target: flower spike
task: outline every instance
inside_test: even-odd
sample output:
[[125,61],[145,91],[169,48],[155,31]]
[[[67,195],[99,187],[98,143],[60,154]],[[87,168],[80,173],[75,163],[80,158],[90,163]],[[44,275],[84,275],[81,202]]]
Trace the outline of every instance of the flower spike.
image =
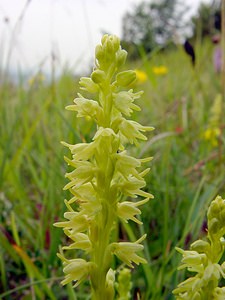
[[225,201],[218,195],[215,200],[213,200],[208,210],[207,216],[208,220],[208,230],[207,241],[198,240],[191,244],[191,250],[185,250],[178,248],[175,249],[182,254],[181,266],[177,269],[180,270],[186,268],[190,272],[196,273],[195,276],[189,278],[182,282],[178,286],[173,292],[177,300],[185,299],[188,300],[197,299],[201,300],[210,299],[220,300],[225,299],[225,288],[217,287],[221,278],[225,278],[225,263],[219,264],[225,249],[224,239],[223,237],[225,233]]
[[[65,161],[73,169],[64,176],[69,180],[64,189],[70,191],[72,195],[71,199],[64,201],[68,210],[64,215],[65,221],[55,223],[55,227],[61,227],[72,243],[63,247],[64,250],[77,252],[77,258],[67,260],[62,253],[57,255],[63,260],[65,278],[61,284],[73,282],[76,286],[85,279],[90,278],[92,291],[92,300],[114,300],[115,280],[115,272],[112,268],[113,255],[116,256],[132,269],[134,264],[145,263],[145,259],[136,253],[144,249],[141,243],[146,236],[133,243],[128,241],[118,242],[112,240],[115,224],[121,220],[127,222],[131,220],[139,224],[143,223],[136,217],[141,214],[140,206],[145,204],[153,196],[143,189],[146,183],[144,178],[150,168],[143,169],[143,165],[152,158],[137,159],[129,155],[125,149],[127,143],[138,145],[139,141],[146,140],[145,132],[151,131],[154,127],[143,126],[137,122],[125,118],[131,116],[134,111],[140,111],[140,107],[134,102],[141,98],[142,92],[135,92],[128,87],[136,80],[136,72],[131,70],[125,71],[118,70],[125,62],[127,54],[125,50],[121,49],[119,38],[113,35],[104,35],[100,44],[96,48],[95,52],[96,58],[96,65],[90,77],[82,77],[79,82],[81,91],[75,99],[74,104],[66,107],[69,111],[75,111],[78,117],[92,119],[96,124],[96,131],[90,143],[81,143],[74,145],[62,142],[64,146],[68,147],[71,153],[71,158],[65,157]],[[83,93],[87,92],[92,95],[90,100]],[[124,201],[127,195],[134,199]],[[144,197],[139,201],[133,201],[140,197]],[[121,282],[120,289],[122,294]]]

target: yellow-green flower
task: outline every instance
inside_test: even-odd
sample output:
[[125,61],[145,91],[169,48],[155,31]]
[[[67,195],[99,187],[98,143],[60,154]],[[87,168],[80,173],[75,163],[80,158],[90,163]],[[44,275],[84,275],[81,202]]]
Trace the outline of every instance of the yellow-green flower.
[[64,268],[63,270],[65,274],[66,275],[64,280],[62,281],[62,285],[64,285],[70,282],[72,282],[74,283],[74,287],[78,286],[90,273],[92,268],[94,268],[94,264],[90,262],[88,262],[83,259],[78,258],[69,260],[65,258],[62,254],[58,254],[58,257],[62,259]]
[[168,69],[167,67],[162,65],[163,66],[154,66],[152,69],[152,70],[155,75],[160,75],[158,76],[162,75],[166,75],[168,73]]
[[139,224],[141,224],[143,223],[134,216],[137,215],[141,214],[141,211],[137,207],[146,203],[149,199],[150,198],[147,198],[143,200],[138,202],[125,201],[117,204],[117,212],[118,216],[126,222],[129,220],[133,220],[135,222]]
[[146,235],[144,235],[137,241],[135,243],[127,242],[112,243],[110,246],[110,249],[113,254],[114,254],[121,260],[130,267],[133,268],[132,262],[133,263],[134,262],[136,264],[142,263],[146,263],[146,261],[144,258],[137,255],[136,252],[140,252],[144,248],[143,245],[139,244],[146,238]]

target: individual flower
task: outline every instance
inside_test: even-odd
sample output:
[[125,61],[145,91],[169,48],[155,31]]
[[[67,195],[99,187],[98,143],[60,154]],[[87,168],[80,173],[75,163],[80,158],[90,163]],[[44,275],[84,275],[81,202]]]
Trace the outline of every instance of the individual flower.
[[131,115],[135,109],[135,111],[140,111],[140,107],[134,103],[135,100],[140,98],[140,97],[143,93],[142,91],[135,93],[134,94],[132,89],[127,92],[128,91],[121,91],[113,95],[113,99],[114,101],[115,107],[118,111],[127,116],[131,116]]
[[138,145],[138,140],[145,140],[147,139],[145,135],[142,132],[154,130],[154,128],[152,127],[143,126],[136,122],[132,120],[128,120],[123,118],[119,118],[121,119],[118,119],[118,128],[120,137],[123,142],[126,143],[128,142],[132,144]]
[[94,94],[98,92],[99,90],[99,89],[98,85],[94,83],[92,79],[87,77],[81,77],[79,83],[80,85],[80,89],[88,92]]
[[101,107],[99,105],[97,101],[91,100],[84,98],[81,94],[77,94],[81,97],[75,99],[74,101],[75,105],[66,106],[68,110],[76,111],[78,112],[77,117],[88,117],[92,119],[98,123],[100,123],[102,118],[103,111]]
[[218,141],[221,134],[221,132],[220,128],[216,127],[214,128],[210,128],[206,129],[204,133],[203,132],[203,136],[205,140],[205,141],[209,142],[213,147],[217,147],[218,145]]
[[144,204],[149,201],[149,197],[145,199],[137,202],[126,201],[117,204],[117,212],[118,216],[126,222],[129,220],[133,220],[135,222],[139,224],[141,224],[143,223],[134,216],[137,215],[141,214],[141,210],[137,208],[139,206]]
[[69,260],[65,258],[62,254],[58,254],[58,257],[62,259],[64,268],[63,270],[65,274],[65,278],[62,282],[62,285],[64,285],[71,282],[74,283],[74,287],[78,286],[90,273],[92,268],[94,267],[94,264],[90,262],[85,261],[84,259],[80,259],[78,258]]
[[66,232],[70,239],[74,241],[74,243],[73,243],[68,246],[64,246],[63,249],[64,250],[76,249],[80,249],[86,251],[87,253],[91,251],[92,247],[92,245],[89,238],[87,234],[81,233],[75,233],[73,234],[69,231]]
[[143,191],[142,189],[146,184],[144,179],[140,180],[131,175],[132,176],[129,176],[127,180],[126,180],[122,178],[121,179],[120,183],[117,183],[117,186],[121,193],[127,196],[129,196],[135,198],[138,196],[146,197],[149,198],[153,198],[153,196],[147,192]]
[[217,147],[219,144],[219,140],[221,136],[222,132],[221,127],[220,129],[221,124],[222,114],[222,98],[221,94],[218,94],[215,99],[211,108],[209,116],[209,120],[207,126],[207,127],[203,134],[203,139],[207,142],[213,147]]
[[69,231],[69,235],[73,235],[76,233],[86,231],[88,228],[88,217],[79,212],[65,212],[64,215],[65,218],[69,221],[53,223],[55,224],[53,225],[57,227],[61,227],[65,230]]
[[140,83],[141,84],[146,82],[148,78],[147,74],[145,74],[147,73],[141,70],[137,69],[135,70],[137,79],[137,83]]
[[137,255],[136,252],[143,250],[144,246],[140,244],[146,237],[146,235],[143,235],[139,240],[133,243],[129,242],[125,242],[113,243],[109,246],[112,253],[114,254],[121,260],[130,267],[133,268],[133,264],[132,263],[138,264],[141,263],[146,263],[146,260],[142,257]]
[[[144,178],[142,171],[140,174],[137,170],[137,168],[139,168],[142,166],[143,160],[134,158],[134,157],[127,155],[127,152],[125,151],[121,151],[123,152],[116,153],[114,156],[116,160],[115,171],[119,173],[126,179],[128,179],[129,176],[132,175],[138,179],[143,180],[143,176]],[[144,163],[145,162],[149,161],[153,158],[151,157],[144,159]],[[147,168],[146,171],[145,176],[147,173],[147,172],[151,169]]]
[[175,132],[178,134],[182,134],[184,132],[184,128],[180,126],[178,126],[175,128]]
[[163,66],[154,66],[152,69],[152,70],[154,74],[159,76],[162,75],[166,75],[168,73],[168,69],[167,67],[162,65]]

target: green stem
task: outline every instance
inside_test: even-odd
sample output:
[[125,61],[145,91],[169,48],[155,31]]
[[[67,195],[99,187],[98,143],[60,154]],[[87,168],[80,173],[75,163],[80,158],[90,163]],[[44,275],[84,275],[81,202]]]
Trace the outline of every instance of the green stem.
[[[110,207],[103,204],[102,209],[101,215],[99,216],[102,222],[99,223],[99,235],[98,233],[99,238],[96,242],[96,246],[93,255],[93,259],[96,265],[96,272],[91,280],[92,284],[93,292],[92,300],[100,300],[109,299],[106,287],[106,276],[108,271],[110,267],[111,260],[107,256],[107,248],[109,244],[109,240],[111,231],[113,217],[112,219],[112,213],[110,213]],[[106,222],[106,216],[108,216],[108,220]]]
[[113,224],[114,218],[114,209],[110,203],[112,203],[110,198],[110,194],[107,198],[108,190],[109,192],[108,185],[109,182],[107,182],[106,187],[102,192],[103,196],[100,200],[102,205],[102,209],[98,216],[96,220],[97,234],[97,239],[92,242],[96,244],[93,250],[93,255],[92,259],[96,266],[95,272],[92,276],[91,280],[93,293],[92,294],[92,300],[103,300],[107,299],[110,300],[107,292],[106,285],[106,276],[111,264],[111,254],[107,250],[108,246],[110,242],[110,236]]
[[[104,157],[100,157],[96,158],[98,165],[100,169],[99,174],[97,178],[97,184],[98,198],[101,205],[101,210],[96,218],[95,222],[96,234],[94,234],[92,242],[95,246],[93,250],[92,259],[96,266],[96,268],[91,277],[92,291],[92,300],[109,300],[113,299],[113,295],[109,295],[106,286],[106,275],[110,268],[111,262],[111,254],[107,250],[108,246],[110,242],[110,236],[112,229],[115,217],[115,206],[114,208],[115,202],[110,193],[110,186],[114,171],[114,164],[110,157],[110,153]],[[105,126],[110,127],[111,120],[112,100],[112,94],[110,84],[108,80],[103,88],[103,94],[105,106],[104,108],[105,118]]]

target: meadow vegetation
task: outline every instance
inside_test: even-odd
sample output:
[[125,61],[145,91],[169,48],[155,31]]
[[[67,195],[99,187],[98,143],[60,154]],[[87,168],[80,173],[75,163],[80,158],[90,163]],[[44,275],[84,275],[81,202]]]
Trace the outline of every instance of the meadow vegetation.
[[[143,206],[141,217],[143,225],[139,227],[134,224],[121,224],[118,233],[121,240],[135,241],[144,233],[148,233],[144,243],[144,255],[148,263],[132,270],[132,299],[144,299],[149,300],[174,299],[172,292],[180,282],[186,278],[188,272],[176,271],[182,256],[176,252],[175,247],[186,249],[197,239],[206,237],[206,212],[211,202],[218,194],[224,197],[225,189],[224,150],[225,146],[224,131],[224,100],[217,100],[222,91],[220,74],[215,73],[212,62],[213,45],[210,40],[205,39],[203,43],[196,43],[196,64],[194,68],[181,46],[177,45],[174,49],[155,52],[149,55],[142,51],[140,60],[127,63],[126,68],[139,70],[138,80],[133,86],[134,90],[144,90],[144,93],[137,103],[143,110],[134,114],[133,119],[147,126],[153,126],[155,130],[147,134],[149,140],[135,148],[131,147],[130,151],[134,157],[154,157],[151,163],[151,171],[146,177],[147,184],[145,190],[155,197]],[[53,227],[53,223],[61,220],[65,209],[63,199],[69,197],[69,193],[62,190],[68,181],[63,176],[68,170],[63,158],[69,151],[59,143],[63,140],[72,144],[86,141],[90,142],[95,131],[95,124],[87,120],[77,119],[74,114],[65,110],[65,106],[70,105],[78,92],[78,78],[73,78],[71,70],[66,70],[59,78],[55,78],[53,72],[50,82],[40,76],[40,69],[29,83],[20,75],[17,85],[6,79],[0,83],[0,137],[0,223],[0,299],[90,299],[89,285],[85,282],[74,290],[70,284],[63,287],[59,283],[63,279],[62,266],[56,255],[61,245],[66,243],[66,238],[61,229]]]

